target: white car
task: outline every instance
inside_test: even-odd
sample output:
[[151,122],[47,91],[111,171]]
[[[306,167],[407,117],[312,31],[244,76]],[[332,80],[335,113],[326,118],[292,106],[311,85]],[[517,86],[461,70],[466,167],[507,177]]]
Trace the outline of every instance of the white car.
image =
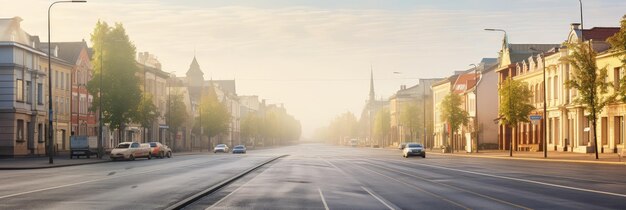
[[229,149],[229,147],[227,145],[223,144],[219,144],[217,145],[216,145],[214,149],[214,153],[220,152],[227,153],[228,153]]
[[135,142],[122,142],[115,148],[111,151],[110,156],[111,160],[116,160],[120,159],[125,160],[135,160],[135,158],[144,158],[151,159],[152,157],[151,153],[150,144],[146,143],[142,144]]

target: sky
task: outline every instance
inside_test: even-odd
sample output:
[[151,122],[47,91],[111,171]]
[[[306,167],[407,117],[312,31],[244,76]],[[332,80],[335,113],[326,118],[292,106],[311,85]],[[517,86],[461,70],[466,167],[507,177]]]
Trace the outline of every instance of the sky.
[[[496,57],[502,42],[502,33],[483,31],[484,27],[506,29],[511,43],[561,43],[566,40],[570,24],[580,22],[579,2],[575,0],[413,0],[264,0],[235,0],[225,1],[203,0],[88,0],[88,3],[58,4],[53,7],[51,16],[52,42],[89,40],[96,22],[100,20],[110,23],[121,22],[139,52],[149,52],[157,56],[166,72],[174,71],[179,77],[184,75],[195,55],[207,79],[236,79],[238,95],[256,95],[270,103],[280,103],[303,124],[303,138],[309,138],[317,128],[327,125],[335,116],[348,111],[360,115],[369,93],[370,69],[374,72],[376,97],[385,99],[392,95],[403,85],[416,85],[419,78],[440,78],[450,76],[454,70],[470,69],[469,64],[477,63],[484,57]],[[44,42],[47,38],[47,9],[52,0],[1,0],[0,17],[20,16],[23,20],[22,28],[32,35],[39,35]],[[619,21],[626,12],[626,0],[588,0],[583,2],[584,27],[618,26]]]

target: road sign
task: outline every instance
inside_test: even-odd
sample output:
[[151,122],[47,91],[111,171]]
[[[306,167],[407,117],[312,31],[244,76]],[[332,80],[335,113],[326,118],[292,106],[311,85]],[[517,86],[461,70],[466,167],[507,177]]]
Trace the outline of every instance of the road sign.
[[529,117],[533,125],[537,125],[542,118],[542,116],[540,115],[530,115]]

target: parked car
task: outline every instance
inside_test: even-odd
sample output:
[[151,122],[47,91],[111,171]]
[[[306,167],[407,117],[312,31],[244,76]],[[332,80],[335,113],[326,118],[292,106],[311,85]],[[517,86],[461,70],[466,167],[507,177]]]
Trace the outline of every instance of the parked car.
[[220,144],[216,145],[214,149],[214,153],[220,152],[227,153],[228,153],[229,149],[229,147],[225,144]]
[[123,159],[124,160],[135,160],[135,158],[144,158],[151,159],[152,157],[150,150],[150,144],[145,143],[141,144],[136,142],[122,142],[113,149],[110,154],[110,158],[113,160]]
[[151,156],[155,157],[164,158],[164,157],[171,158],[172,156],[172,150],[168,146],[163,144],[159,142],[149,142],[151,151],[150,150]]
[[234,154],[239,153],[245,154],[246,152],[246,147],[243,145],[239,145],[235,146],[232,150],[233,155]]
[[403,157],[407,158],[411,156],[420,156],[423,158],[427,157],[426,156],[426,152],[422,144],[414,143],[407,143],[405,148],[403,150]]

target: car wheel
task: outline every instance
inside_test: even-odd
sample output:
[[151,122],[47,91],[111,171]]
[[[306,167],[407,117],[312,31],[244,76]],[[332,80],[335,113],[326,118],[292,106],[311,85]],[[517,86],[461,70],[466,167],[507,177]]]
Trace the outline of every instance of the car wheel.
[[425,153],[423,156],[422,154],[422,158],[425,158],[426,157]]
[[151,158],[152,160],[152,156],[151,153],[149,153],[147,158],[150,160]]
[[70,159],[73,159],[73,155],[70,155]]
[[170,152],[167,153],[167,158],[171,158],[172,157],[172,153]]
[[130,155],[129,158],[129,160],[134,161],[135,159],[136,158],[132,155]]

